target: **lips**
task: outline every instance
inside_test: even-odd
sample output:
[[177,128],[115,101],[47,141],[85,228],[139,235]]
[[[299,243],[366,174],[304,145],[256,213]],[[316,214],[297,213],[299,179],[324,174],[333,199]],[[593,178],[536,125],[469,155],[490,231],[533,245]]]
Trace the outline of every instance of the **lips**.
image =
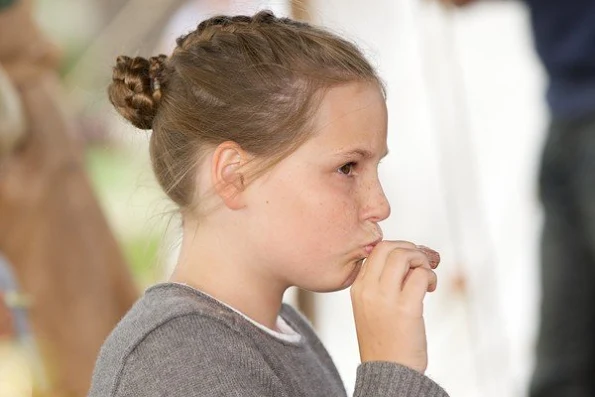
[[[426,254],[432,268],[436,268],[440,262],[440,254],[436,251],[428,247],[422,245],[418,245],[417,248]],[[370,255],[372,251],[377,244],[383,240],[380,238],[364,246],[364,249],[367,255]]]
[[369,255],[377,244],[381,241],[382,241],[382,238],[378,238],[378,239],[366,245],[365,245],[364,249],[367,253]]

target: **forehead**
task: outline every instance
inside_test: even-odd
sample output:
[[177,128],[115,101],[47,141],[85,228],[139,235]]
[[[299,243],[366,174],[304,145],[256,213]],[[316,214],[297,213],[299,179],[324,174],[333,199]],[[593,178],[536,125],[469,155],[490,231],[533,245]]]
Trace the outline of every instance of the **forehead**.
[[371,83],[363,82],[361,83],[352,83],[332,88],[326,92],[317,111],[314,123],[314,133],[311,139],[303,145],[311,149],[317,149],[317,151],[332,151],[364,149],[381,156],[386,147],[387,119],[387,113],[385,100],[379,87]]

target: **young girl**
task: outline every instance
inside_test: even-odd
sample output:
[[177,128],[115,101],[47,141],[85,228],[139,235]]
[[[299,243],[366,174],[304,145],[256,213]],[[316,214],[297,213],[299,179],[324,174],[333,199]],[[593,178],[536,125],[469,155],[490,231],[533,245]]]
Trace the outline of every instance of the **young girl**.
[[438,253],[404,241],[383,241],[378,223],[389,216],[390,208],[378,179],[377,165],[386,153],[387,115],[383,87],[377,74],[354,45],[322,29],[264,12],[252,16],[215,17],[202,22],[196,30],[179,39],[171,57],[136,58],[118,57],[109,91],[110,101],[123,116],[140,129],[153,129],[150,145],[153,168],[166,194],[179,205],[183,221],[183,237],[179,261],[169,282],[150,287],[107,339],[99,355],[89,396],[163,396],[322,397],[347,395],[333,362],[305,318],[281,300],[290,285],[322,293],[350,287],[362,364],[358,368],[354,396],[444,397],[448,394],[423,374],[428,363],[422,305],[425,292],[435,290]]

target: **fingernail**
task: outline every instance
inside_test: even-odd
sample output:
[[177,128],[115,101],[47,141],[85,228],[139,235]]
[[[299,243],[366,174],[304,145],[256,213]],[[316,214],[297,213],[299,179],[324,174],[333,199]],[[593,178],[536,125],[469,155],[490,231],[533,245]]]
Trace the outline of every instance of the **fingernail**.
[[428,247],[421,245],[416,246],[427,255],[431,265],[438,265],[440,261],[440,254],[436,251]]

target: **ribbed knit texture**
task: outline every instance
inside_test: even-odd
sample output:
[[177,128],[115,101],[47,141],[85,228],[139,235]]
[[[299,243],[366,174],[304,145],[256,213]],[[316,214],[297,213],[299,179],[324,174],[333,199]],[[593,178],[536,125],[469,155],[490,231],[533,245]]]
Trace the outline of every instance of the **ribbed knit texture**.
[[361,364],[357,370],[357,379],[354,393],[354,397],[380,396],[399,397],[438,396],[447,396],[446,392],[438,385],[429,378],[414,370],[404,366],[389,362],[367,362]]
[[[306,319],[290,306],[283,305],[281,315],[288,324],[303,337],[298,343],[284,341],[264,331],[234,311],[214,299],[191,288],[166,282],[150,288],[115,328],[102,347],[93,376],[89,397],[169,396],[240,397],[346,397],[346,391],[334,364]],[[430,379],[412,370],[394,363],[382,362],[370,362],[361,365],[358,369],[354,395],[358,397],[446,397],[446,393]]]

